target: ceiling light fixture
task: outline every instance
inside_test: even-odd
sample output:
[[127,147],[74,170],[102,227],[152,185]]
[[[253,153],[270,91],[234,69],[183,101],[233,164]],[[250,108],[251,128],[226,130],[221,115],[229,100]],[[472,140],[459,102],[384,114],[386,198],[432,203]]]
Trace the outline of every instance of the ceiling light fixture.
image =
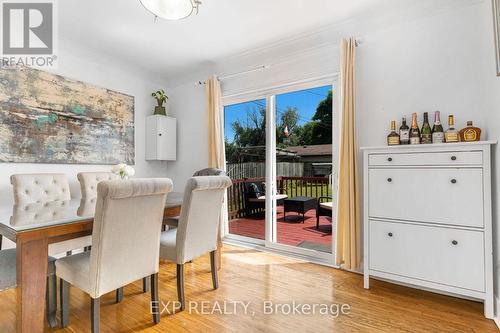
[[155,20],[157,17],[169,20],[180,20],[188,17],[194,13],[198,15],[199,6],[202,2],[199,0],[140,0],[141,4],[150,12],[155,16]]

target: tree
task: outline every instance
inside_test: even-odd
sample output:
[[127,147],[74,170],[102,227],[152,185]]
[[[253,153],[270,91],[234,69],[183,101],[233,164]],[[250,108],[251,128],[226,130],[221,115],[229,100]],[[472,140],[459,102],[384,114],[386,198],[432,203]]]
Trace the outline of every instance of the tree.
[[[299,112],[297,108],[288,106],[284,111],[278,113],[278,120],[276,128],[276,134],[277,146],[284,149],[288,146],[307,145],[332,144],[332,91],[330,90],[326,98],[319,103],[315,113],[311,120],[302,126],[299,123]],[[266,110],[264,106],[249,108],[247,111],[247,122],[244,124],[239,120],[233,122],[231,126],[234,132],[234,138],[233,142],[225,141],[226,149],[226,159],[230,162],[241,162],[249,157],[241,153],[241,148],[261,146],[262,148],[266,143]],[[285,127],[288,128],[289,136],[285,138]]]
[[258,109],[254,108],[248,111],[248,121],[245,126],[240,123],[240,121],[236,121],[231,124],[233,130],[235,134],[234,139],[234,143],[237,147],[241,147],[264,146],[266,137],[265,136],[265,107],[259,107]]
[[[280,148],[287,146],[291,146],[299,144],[300,138],[301,127],[298,123],[299,119],[299,113],[296,107],[291,107],[289,106],[280,114],[279,121],[276,128],[276,137],[277,143]],[[289,129],[288,130],[289,134],[288,139],[285,135],[285,128]]]
[[312,119],[311,138],[310,145],[327,144],[332,144],[332,91],[330,90],[326,98],[320,102]]

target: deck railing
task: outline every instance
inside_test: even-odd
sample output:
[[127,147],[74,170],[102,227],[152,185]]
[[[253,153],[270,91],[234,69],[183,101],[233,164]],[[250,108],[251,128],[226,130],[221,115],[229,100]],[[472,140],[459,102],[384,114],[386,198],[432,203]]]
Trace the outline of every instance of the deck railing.
[[[287,194],[289,197],[304,196],[312,197],[331,196],[332,192],[328,177],[281,177],[277,177],[277,186],[280,193]],[[233,179],[233,186],[228,189],[228,206],[229,220],[246,216],[248,212],[246,205],[244,191],[245,193],[245,188],[244,183],[259,182],[264,182],[266,178],[248,178],[244,179]]]

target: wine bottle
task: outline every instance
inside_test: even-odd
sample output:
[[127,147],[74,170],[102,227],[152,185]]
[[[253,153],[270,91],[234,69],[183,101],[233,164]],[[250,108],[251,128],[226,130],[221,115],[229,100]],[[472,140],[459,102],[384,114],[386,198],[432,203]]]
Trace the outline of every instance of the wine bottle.
[[432,142],[432,130],[429,123],[428,118],[428,112],[424,112],[424,119],[421,131],[421,143],[424,144],[431,144]]
[[410,136],[409,134],[410,140],[410,144],[420,144],[421,137],[420,136],[420,131],[417,122],[417,115],[418,114],[414,113],[412,115],[412,123],[410,131]]
[[443,143],[444,141],[444,132],[443,127],[440,120],[440,111],[436,111],[435,114],[435,118],[432,130],[432,142],[435,143]]
[[400,143],[400,136],[396,131],[396,121],[392,120],[394,121],[391,121],[391,131],[387,137],[387,144],[390,145],[399,145]]
[[401,145],[405,145],[410,143],[409,135],[410,129],[406,122],[406,117],[403,117],[402,120],[402,124],[399,130],[400,142]]
[[474,127],[472,121],[467,121],[467,127],[466,127],[459,131],[460,136],[460,140],[464,142],[479,141],[480,141],[481,131],[481,129],[477,127]]
[[454,117],[453,115],[449,115],[448,118],[448,123],[449,127],[447,131],[445,133],[445,139],[446,143],[460,142],[459,141],[459,135],[458,131],[454,128]]

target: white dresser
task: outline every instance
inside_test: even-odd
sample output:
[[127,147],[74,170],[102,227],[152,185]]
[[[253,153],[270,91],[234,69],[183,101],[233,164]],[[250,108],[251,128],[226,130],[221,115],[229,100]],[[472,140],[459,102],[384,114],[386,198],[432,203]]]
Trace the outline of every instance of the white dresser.
[[497,142],[485,142],[421,145],[411,145],[371,148],[362,148],[364,159],[364,286],[368,289],[370,276],[443,293],[483,300],[485,305],[484,311],[487,318],[494,317],[491,191],[491,145]]

